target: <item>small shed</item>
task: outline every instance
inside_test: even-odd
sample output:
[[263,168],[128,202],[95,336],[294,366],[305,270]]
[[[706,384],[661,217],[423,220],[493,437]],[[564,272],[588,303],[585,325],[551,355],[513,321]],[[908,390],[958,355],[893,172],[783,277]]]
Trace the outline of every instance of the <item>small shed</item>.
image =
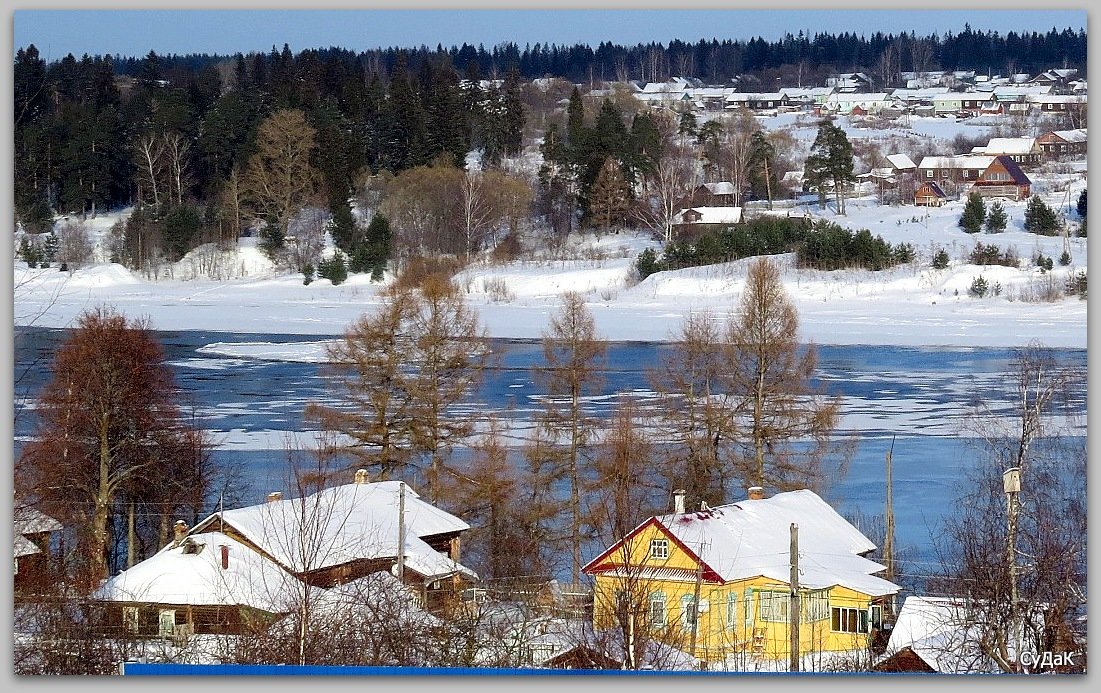
[[914,204],[918,206],[932,206],[937,207],[942,206],[946,198],[946,194],[935,181],[924,181],[915,192],[914,197]]

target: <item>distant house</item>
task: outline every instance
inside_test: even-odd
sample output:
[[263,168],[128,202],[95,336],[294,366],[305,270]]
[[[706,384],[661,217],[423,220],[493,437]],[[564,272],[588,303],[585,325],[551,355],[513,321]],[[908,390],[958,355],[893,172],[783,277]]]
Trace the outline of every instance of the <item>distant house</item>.
[[917,166],[906,154],[892,154],[885,157],[891,169],[896,173],[915,173]]
[[[470,527],[466,522],[427,503],[400,481],[368,483],[363,469],[354,483],[324,489],[299,499],[282,499],[281,494],[271,494],[264,504],[214,513],[189,530],[178,522],[174,541],[146,560],[105,581],[95,596],[107,605],[105,627],[138,637],[194,633],[238,633],[249,621],[274,619],[293,607],[295,597],[307,588],[321,594],[380,572],[395,572],[400,558],[406,593],[431,612],[446,612],[457,603],[464,588],[478,578],[475,573],[459,563],[459,536]],[[398,507],[404,501],[404,531]]]
[[864,650],[881,627],[883,603],[898,591],[898,586],[875,575],[885,568],[866,557],[876,546],[809,489],[764,496],[762,489],[752,488],[749,499],[723,506],[686,510],[682,493],[675,494],[674,512],[646,520],[583,567],[582,571],[594,579],[594,630],[613,628],[624,613],[636,612],[648,636],[703,661],[727,661],[731,656],[772,661],[788,657],[791,640],[788,609],[791,599],[789,556],[792,523],[799,527],[801,621],[799,649],[803,652],[834,653]]
[[978,180],[980,176],[990,165],[994,161],[994,157],[982,155],[959,155],[955,156],[924,156],[917,167],[917,182],[936,182],[942,190],[951,195],[958,193],[960,189]]
[[946,197],[945,193],[935,181],[923,181],[914,193],[914,204],[918,206],[931,206],[938,207],[944,204]]
[[17,595],[33,591],[43,586],[43,582],[49,579],[50,571],[50,544],[53,533],[61,530],[63,526],[57,520],[34,508],[17,501],[13,509],[14,529],[14,568],[13,589]]
[[1087,154],[1087,129],[1082,129],[1049,131],[1036,138],[1037,145],[1047,160],[1070,156],[1073,157]]
[[980,175],[967,192],[976,192],[983,197],[1003,197],[1013,200],[1021,200],[1030,197],[1031,182],[1019,165],[1011,157],[1003,155],[996,157]]
[[822,111],[842,115],[859,114],[857,115],[878,114],[883,110],[892,106],[894,102],[886,92],[876,93],[847,93],[839,91],[827,97],[822,106]]
[[1042,156],[1042,151],[1037,142],[1037,138],[1028,137],[1008,138],[997,137],[989,140],[987,145],[972,148],[972,154],[994,156],[1008,156],[1022,166],[1029,166],[1039,164]]
[[684,208],[696,207],[724,207],[733,206],[735,202],[735,189],[733,183],[728,181],[701,183],[682,203]]
[[743,216],[742,207],[720,206],[702,206],[679,210],[674,216],[672,222],[672,228],[675,233],[681,236],[694,235],[717,228],[741,223]]
[[838,93],[848,93],[865,92],[870,91],[872,83],[871,79],[867,74],[860,72],[854,73],[843,73],[827,78],[826,82],[826,86],[834,88]]

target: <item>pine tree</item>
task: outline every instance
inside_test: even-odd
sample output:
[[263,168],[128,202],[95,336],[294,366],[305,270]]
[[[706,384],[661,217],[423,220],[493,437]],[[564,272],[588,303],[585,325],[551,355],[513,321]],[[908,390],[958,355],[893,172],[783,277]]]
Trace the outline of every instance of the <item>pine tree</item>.
[[817,135],[805,164],[804,179],[808,184],[819,192],[820,200],[824,203],[827,189],[832,189],[839,214],[845,214],[845,188],[856,180],[853,171],[854,163],[852,145],[843,130],[825,119],[820,125]]
[[987,233],[1000,233],[1004,231],[1007,225],[1007,216],[1001,201],[993,202],[987,215],[985,224]]
[[604,161],[590,194],[590,222],[592,226],[605,232],[612,228],[618,228],[625,219],[629,203],[628,189],[618,161],[615,157],[610,156]]
[[982,230],[983,223],[986,216],[985,204],[983,199],[976,191],[969,194],[963,213],[959,220],[959,226],[967,233],[977,233]]
[[1024,230],[1040,235],[1054,235],[1060,225],[1059,219],[1055,212],[1038,196],[1032,196],[1026,208],[1024,223]]

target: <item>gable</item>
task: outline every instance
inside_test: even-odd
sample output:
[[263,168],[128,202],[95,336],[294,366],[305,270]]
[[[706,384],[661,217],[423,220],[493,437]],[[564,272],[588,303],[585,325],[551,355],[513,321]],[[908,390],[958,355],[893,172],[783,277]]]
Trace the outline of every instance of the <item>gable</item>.
[[[581,571],[587,574],[595,574],[626,567],[640,569],[659,569],[677,571],[692,574],[701,569],[701,562],[695,551],[670,532],[655,518],[650,518],[625,537],[584,566]],[[651,550],[652,542],[664,542],[666,554],[664,558],[652,555]],[[719,579],[717,574],[706,564],[702,564],[703,576],[705,580],[715,581]]]

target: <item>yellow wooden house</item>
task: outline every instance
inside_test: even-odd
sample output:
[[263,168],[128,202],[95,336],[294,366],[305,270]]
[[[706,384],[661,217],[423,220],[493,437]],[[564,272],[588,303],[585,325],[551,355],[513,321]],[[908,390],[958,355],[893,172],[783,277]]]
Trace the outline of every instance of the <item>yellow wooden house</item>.
[[678,495],[674,513],[650,518],[586,565],[582,571],[594,578],[594,628],[619,628],[641,642],[651,638],[680,649],[711,666],[738,669],[786,662],[790,657],[790,567],[791,523],[798,526],[800,622],[798,647],[805,661],[832,655],[866,652],[871,638],[881,626],[883,606],[900,587],[875,575],[886,567],[865,557],[877,547],[812,491],[802,489],[766,497],[755,487],[747,500],[713,508],[685,512],[682,495]]

